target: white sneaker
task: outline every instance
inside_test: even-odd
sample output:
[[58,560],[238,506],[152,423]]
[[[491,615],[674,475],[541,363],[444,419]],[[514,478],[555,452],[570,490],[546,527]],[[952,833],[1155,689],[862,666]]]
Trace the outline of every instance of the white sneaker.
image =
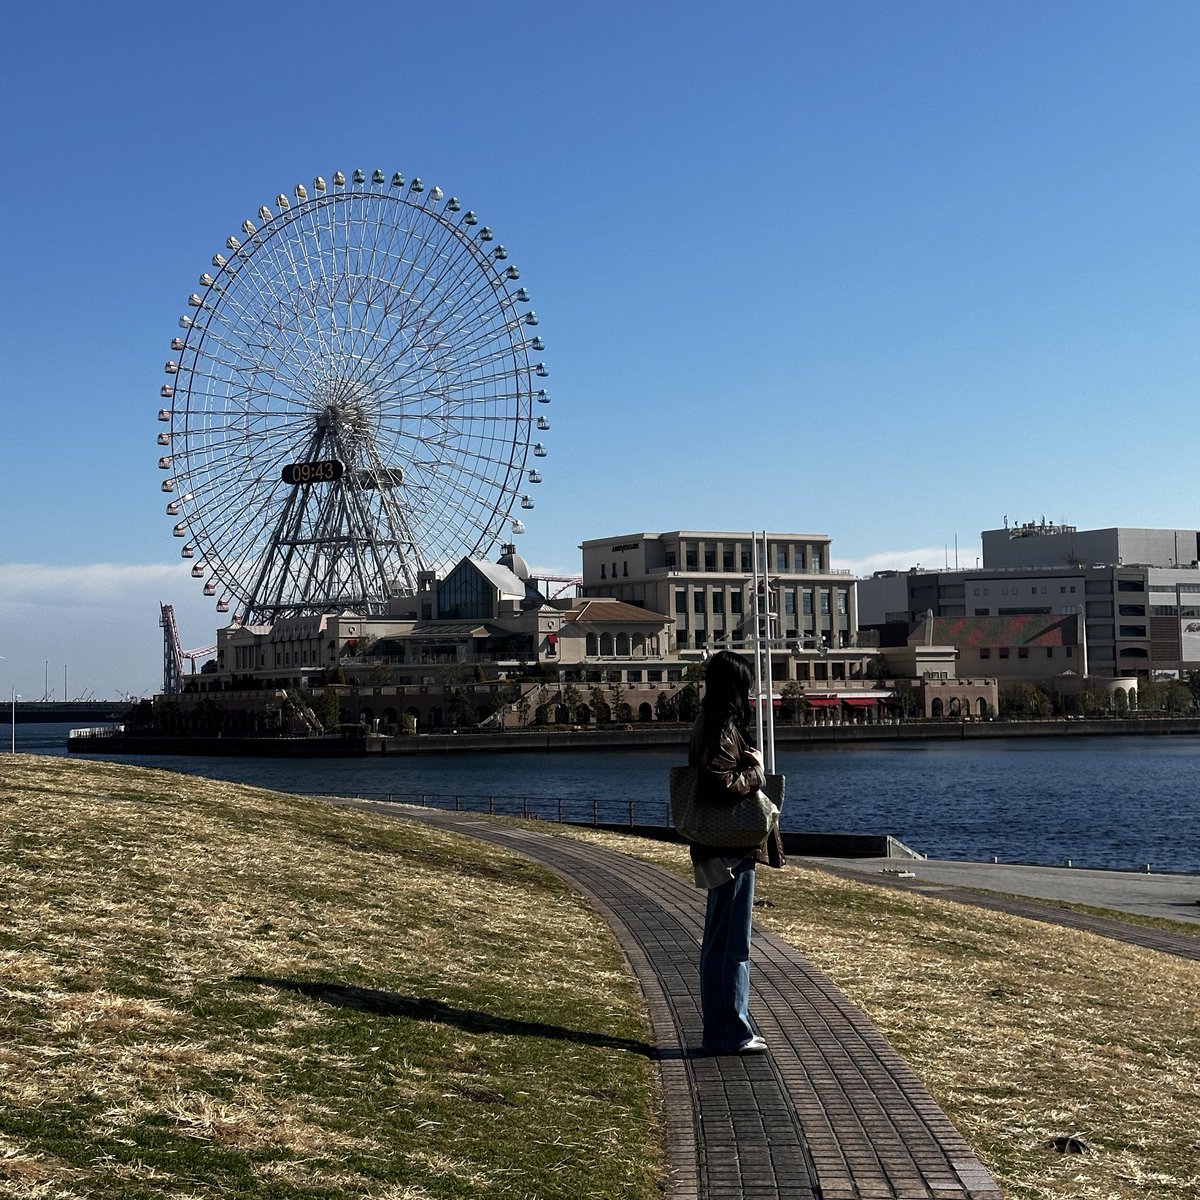
[[754,1035],[737,1048],[736,1053],[740,1055],[766,1054],[768,1050],[768,1046],[764,1038],[758,1035]]

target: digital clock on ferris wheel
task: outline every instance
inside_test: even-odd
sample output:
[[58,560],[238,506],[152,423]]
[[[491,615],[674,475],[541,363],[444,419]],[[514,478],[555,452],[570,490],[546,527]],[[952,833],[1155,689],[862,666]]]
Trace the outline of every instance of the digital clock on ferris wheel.
[[306,462],[289,463],[280,470],[283,483],[298,485],[338,481],[344,473],[344,464],[340,461],[333,459]]

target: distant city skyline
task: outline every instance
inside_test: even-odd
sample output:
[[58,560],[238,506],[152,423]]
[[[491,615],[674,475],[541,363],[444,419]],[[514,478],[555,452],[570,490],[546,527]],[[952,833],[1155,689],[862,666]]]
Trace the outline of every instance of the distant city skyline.
[[1181,0],[977,6],[868,0],[851,8],[772,0],[746,9],[690,4],[522,7],[519,19],[476,0],[445,10],[380,7],[332,24],[312,0],[298,0],[266,36],[227,2],[189,12],[185,29],[144,0],[108,10],[51,3],[4,12],[0,32],[13,52],[5,73],[5,285],[0,295],[0,403],[6,447],[0,497],[0,697],[60,688],[65,662],[72,692],[154,691],[162,680],[158,601],[174,604],[188,646],[211,643],[219,617],[180,559],[158,488],[155,408],[179,313],[223,240],[279,192],[337,169],[402,170],[460,194],[509,248],[540,316],[554,396],[544,477],[518,549],[537,571],[574,574],[580,541],[622,529],[769,528],[829,533],[836,565],[857,571],[954,564],[974,566],[982,529],[1043,516],[1081,526],[1190,527],[1181,474],[1195,456],[1194,408],[1200,363],[1197,226],[1200,9]]

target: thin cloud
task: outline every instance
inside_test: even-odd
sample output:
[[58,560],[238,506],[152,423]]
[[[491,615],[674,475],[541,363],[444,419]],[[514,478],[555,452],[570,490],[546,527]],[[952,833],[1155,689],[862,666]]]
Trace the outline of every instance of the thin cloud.
[[857,577],[867,577],[878,571],[892,570],[903,571],[918,567],[928,570],[961,569],[974,568],[981,550],[978,546],[960,547],[955,551],[954,547],[939,546],[889,551],[885,551],[855,559],[833,558],[831,565],[836,569],[848,570]]

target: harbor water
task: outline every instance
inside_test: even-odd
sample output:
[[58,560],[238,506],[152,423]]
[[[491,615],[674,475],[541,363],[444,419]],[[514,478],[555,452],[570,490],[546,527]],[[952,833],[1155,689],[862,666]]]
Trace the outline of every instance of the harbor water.
[[[788,778],[783,828],[811,832],[889,834],[929,857],[1038,864],[1139,870],[1148,864],[1156,872],[1200,872],[1200,737],[1113,737],[927,743],[791,748],[779,755],[778,767]],[[665,823],[667,769],[681,759],[678,751],[571,751],[314,760],[149,756],[97,756],[284,791],[377,797],[474,807],[491,800],[496,811],[527,811],[586,820],[595,811],[604,819]],[[65,754],[67,726],[17,725],[17,752]]]

